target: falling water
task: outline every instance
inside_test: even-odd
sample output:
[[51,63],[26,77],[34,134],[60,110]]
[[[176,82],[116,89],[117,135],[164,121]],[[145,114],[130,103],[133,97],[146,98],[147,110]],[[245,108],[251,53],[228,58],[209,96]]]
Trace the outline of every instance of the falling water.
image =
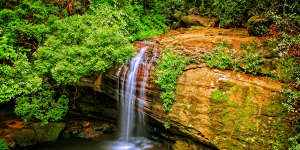
[[[128,61],[126,66],[119,68],[117,73],[119,77],[118,86],[119,95],[120,119],[120,137],[119,141],[109,142],[102,145],[101,150],[134,150],[157,149],[165,149],[158,144],[158,143],[148,139],[145,130],[145,122],[144,107],[146,104],[146,92],[147,82],[149,74],[151,67],[155,60],[157,54],[148,53],[146,52],[149,46],[143,46],[140,50],[135,57]],[[149,42],[144,42],[144,44],[153,44],[155,43]],[[139,88],[137,91],[137,86]]]
[[[129,139],[134,135],[131,135],[135,132],[133,131],[135,126],[137,130],[139,125],[134,123],[140,121],[137,121],[141,115],[134,115],[136,114],[135,109],[135,102],[137,97],[136,92],[136,85],[137,75],[140,67],[143,62],[144,56],[145,51],[147,50],[148,46],[146,46],[141,48],[137,55],[133,58],[131,60],[129,64],[129,69],[128,69],[126,74],[124,74],[123,83],[121,86],[122,92],[120,99],[121,107],[121,139],[127,141],[131,140]],[[142,111],[138,111],[138,113],[143,113]]]

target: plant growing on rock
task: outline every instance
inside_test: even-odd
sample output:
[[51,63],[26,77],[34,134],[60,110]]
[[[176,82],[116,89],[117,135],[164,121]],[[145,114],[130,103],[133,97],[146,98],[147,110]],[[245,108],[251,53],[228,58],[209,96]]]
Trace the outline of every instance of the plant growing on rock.
[[226,42],[224,41],[221,42],[221,43],[217,45],[213,51],[211,53],[205,54],[204,58],[208,67],[213,68],[218,68],[223,70],[227,69],[231,69],[233,68],[237,69],[236,64],[236,59],[235,61],[236,55],[235,53],[231,53],[230,48]]
[[261,54],[262,53],[256,53],[257,46],[255,42],[253,43],[251,43],[249,49],[247,46],[243,48],[248,51],[245,54],[244,52],[241,58],[240,57],[241,63],[240,62],[239,65],[245,71],[243,72],[253,74],[255,75],[261,72],[263,66],[264,60]]
[[225,93],[223,91],[217,90],[216,91],[212,91],[211,94],[211,98],[214,100],[221,102],[227,102],[229,100],[229,96]]
[[245,50],[248,52],[243,52],[242,55],[237,55],[236,52],[226,45],[229,45],[224,41],[216,47],[212,52],[205,55],[204,58],[208,67],[213,68],[218,68],[224,70],[228,69],[226,70],[242,71],[246,73],[248,73],[256,75],[256,74],[261,72],[262,66],[264,62],[264,60],[261,55],[261,54],[255,52],[256,48],[256,44],[254,43],[250,44],[250,47],[246,46],[249,44],[244,44],[244,46],[242,46],[240,50]]
[[175,98],[175,92],[178,78],[183,72],[184,67],[188,64],[189,60],[185,58],[169,50],[165,52],[160,60],[158,60],[158,69],[155,73],[155,74],[157,78],[155,81],[162,89],[164,91],[162,91],[160,96],[163,101],[163,107],[164,111],[169,112],[171,108],[171,106]]
[[286,86],[284,86],[284,89],[280,91],[284,98],[284,101],[282,103],[284,107],[289,112],[296,112],[297,108],[300,103],[300,93],[299,91],[295,91],[290,88]]

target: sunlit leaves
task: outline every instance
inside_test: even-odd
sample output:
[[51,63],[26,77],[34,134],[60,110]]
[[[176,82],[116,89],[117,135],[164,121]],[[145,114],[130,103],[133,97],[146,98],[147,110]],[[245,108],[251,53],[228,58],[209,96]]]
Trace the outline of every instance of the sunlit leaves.
[[4,64],[0,64],[0,86],[1,84],[0,93],[0,103],[9,101],[11,99],[16,97],[17,96],[29,94],[38,91],[40,88],[42,83],[42,79],[35,74],[32,70],[32,66],[31,65],[28,61],[25,55],[21,55],[13,64],[13,66],[6,65]]
[[[59,84],[70,84],[78,82],[80,78],[93,72],[100,71],[104,72],[115,63],[121,63],[133,56],[134,52],[133,45],[129,42],[129,38],[124,35],[125,34],[118,26],[110,26],[110,23],[116,22],[115,17],[107,18],[102,9],[96,9],[93,15],[88,14],[82,15],[77,15],[61,20],[55,22],[56,28],[56,32],[48,37],[44,44],[35,55],[37,60],[35,64],[41,75],[50,75]],[[102,8],[106,10],[108,8],[104,7]]]

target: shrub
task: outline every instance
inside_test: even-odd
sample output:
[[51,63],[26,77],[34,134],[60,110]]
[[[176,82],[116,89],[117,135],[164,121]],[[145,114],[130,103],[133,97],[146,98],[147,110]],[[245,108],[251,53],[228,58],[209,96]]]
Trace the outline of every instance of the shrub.
[[[130,36],[132,41],[139,39],[146,39],[164,33],[168,28],[166,24],[166,19],[165,15],[155,11],[145,9],[146,6],[143,6],[141,2],[136,2],[133,4],[129,1],[107,1],[105,0],[101,1],[94,1],[92,7],[93,10],[97,10],[98,12],[102,10],[102,15],[106,15],[108,18],[114,15],[117,22],[113,22],[122,26],[123,31],[125,31],[129,33],[125,36]],[[108,7],[106,6],[112,6],[104,10],[102,7]]]
[[6,142],[3,138],[0,138],[0,150],[8,150],[8,146]]
[[241,60],[240,67],[243,68],[244,72],[256,75],[256,74],[261,72],[263,63],[264,63],[264,59],[262,57],[261,53],[255,53],[256,48],[256,44],[255,43],[251,43],[253,44],[249,47],[251,48],[244,48],[249,52],[243,54],[240,60]]
[[109,6],[104,6],[96,10],[93,15],[86,14],[84,15],[75,15],[55,22],[55,26],[56,32],[47,36],[47,39],[44,44],[35,55],[36,60],[35,65],[40,75],[49,75],[59,84],[71,84],[77,82],[82,76],[87,75],[93,72],[100,71],[104,72],[115,63],[121,63],[130,58],[134,55],[133,45],[129,42],[129,38],[125,36],[123,31],[127,24],[121,19],[113,19],[119,17],[118,12],[108,13],[110,10]]
[[269,10],[269,14],[268,14],[273,21],[276,26],[277,30],[282,31],[288,33],[293,33],[298,32],[300,31],[300,27],[299,18],[300,18],[299,14],[295,13],[283,14],[277,14],[276,12],[270,11]]
[[20,55],[16,57],[16,61],[14,61],[12,66],[11,66],[4,64],[0,64],[0,82],[1,86],[0,91],[0,103],[6,102],[18,96],[23,95],[27,95],[35,92],[39,90],[40,90],[42,83],[42,79],[34,72],[33,72],[31,64],[28,61],[27,57],[24,55]]
[[300,138],[300,134],[299,132],[296,136],[289,138],[289,140],[291,144],[289,148],[289,150],[299,150],[300,148],[300,143],[298,142]]
[[281,100],[283,107],[289,114],[295,114],[293,115],[289,115],[289,118],[288,118],[292,123],[293,126],[292,127],[296,129],[297,135],[293,136],[289,138],[290,144],[289,150],[298,150],[300,147],[299,140],[300,132],[299,134],[300,124],[299,110],[300,100],[300,91],[296,91],[287,86],[282,86],[285,88],[279,92],[282,94]]
[[205,55],[204,58],[206,60],[206,64],[211,68],[218,68],[223,70],[228,69],[236,68],[235,61],[233,58],[235,58],[235,53],[231,53],[229,48],[226,47],[228,47],[226,42],[224,41],[216,47],[211,53]]
[[300,103],[300,92],[298,91],[294,91],[288,87],[286,85],[283,90],[280,91],[282,95],[284,98],[283,102],[282,103],[284,107],[289,112],[295,112],[297,108]]
[[220,20],[220,27],[240,26],[243,24],[243,20],[248,17],[246,12],[247,12],[250,1],[246,0],[215,0],[207,10],[207,13],[218,17]]
[[276,68],[276,72],[275,76],[281,81],[286,82],[297,82],[297,79],[299,82],[299,72],[300,68],[298,63],[296,63],[296,62],[293,58],[289,57],[283,57],[278,60]]
[[189,61],[185,58],[177,54],[170,51],[166,51],[168,52],[165,52],[160,60],[158,60],[158,69],[155,73],[155,74],[157,78],[155,81],[162,89],[161,95],[160,96],[163,101],[163,106],[164,111],[169,112],[171,108],[171,106],[175,98],[175,93],[177,82],[178,76],[182,74],[183,72],[184,67],[188,64]]
[[204,58],[208,67],[213,68],[218,68],[223,70],[228,69],[228,70],[241,71],[241,70],[245,72],[246,73],[248,73],[256,75],[256,74],[261,72],[262,67],[264,60],[261,55],[260,53],[255,53],[256,48],[256,44],[252,43],[248,49],[248,47],[246,43],[245,46],[241,47],[240,50],[245,50],[249,52],[243,52],[241,56],[237,55],[235,52],[231,52],[230,47],[229,49],[225,41],[224,41],[216,47],[215,50],[210,53],[205,55]]
[[67,113],[68,109],[68,102],[69,102],[68,98],[65,97],[67,96],[62,96],[56,100],[55,96],[56,92],[45,89],[44,89],[37,94],[28,96],[23,96],[16,99],[16,104],[15,113],[20,116],[23,116],[25,121],[29,120],[31,118],[36,118],[40,120],[44,123],[48,123],[48,121],[56,121],[62,119],[63,116]]

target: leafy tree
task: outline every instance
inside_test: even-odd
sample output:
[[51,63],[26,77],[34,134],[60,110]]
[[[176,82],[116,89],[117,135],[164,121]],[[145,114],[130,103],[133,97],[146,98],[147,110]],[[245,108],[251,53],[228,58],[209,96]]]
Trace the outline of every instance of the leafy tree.
[[148,38],[166,31],[165,19],[164,15],[152,13],[146,14],[142,6],[133,1],[90,1],[91,5],[87,12],[86,5],[86,0],[78,1],[81,3],[65,2],[59,3],[58,1],[26,0],[18,1],[10,0],[0,4],[4,7],[0,12],[0,103],[15,100],[16,104],[15,113],[27,120],[34,118],[41,120],[45,123],[61,119],[68,111],[69,94],[68,87],[74,85],[84,76],[91,76],[96,72],[104,72],[116,63],[121,63],[130,58],[135,54],[132,42],[137,39]]

